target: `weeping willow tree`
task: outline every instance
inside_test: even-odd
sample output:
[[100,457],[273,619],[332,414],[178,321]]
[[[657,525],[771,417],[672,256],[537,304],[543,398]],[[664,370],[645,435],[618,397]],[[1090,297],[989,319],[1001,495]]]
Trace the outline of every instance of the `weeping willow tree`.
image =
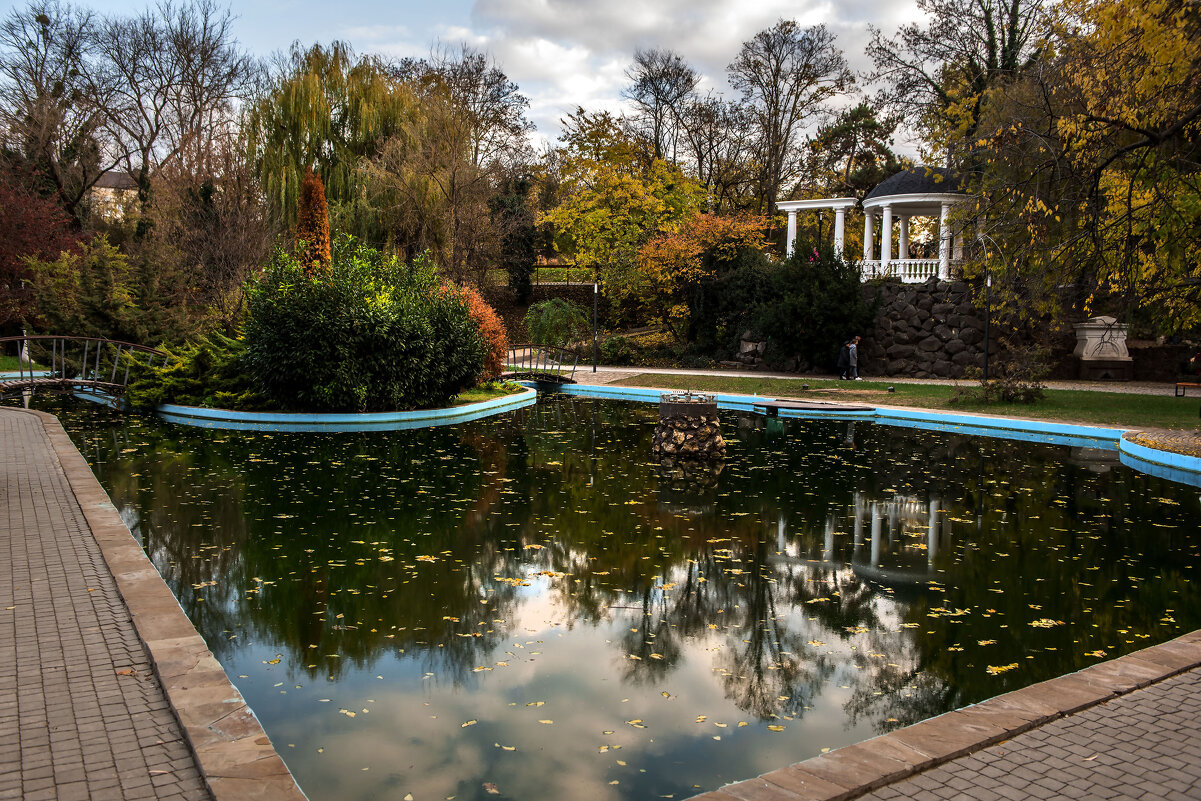
[[276,71],[268,90],[249,110],[246,122],[246,146],[259,170],[262,185],[278,221],[294,227],[305,169],[312,169],[322,177],[335,226],[375,240],[379,232],[371,210],[361,201],[357,177],[361,162],[374,158],[385,141],[405,138],[417,109],[413,93],[403,82],[390,78],[383,64],[376,57],[356,57],[348,44],[335,42],[326,47],[317,45],[305,50],[296,45]]

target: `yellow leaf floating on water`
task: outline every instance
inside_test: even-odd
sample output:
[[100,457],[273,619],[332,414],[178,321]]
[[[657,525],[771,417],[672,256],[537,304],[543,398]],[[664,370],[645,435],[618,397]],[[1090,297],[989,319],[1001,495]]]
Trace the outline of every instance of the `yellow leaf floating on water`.
[[1046,618],[1029,622],[1029,625],[1033,627],[1044,628],[1050,628],[1061,625],[1065,625],[1063,621],[1058,621]]
[[505,751],[512,752],[518,749],[514,746],[506,746],[502,745],[498,743],[494,743],[494,746],[500,748]]
[[641,719],[633,719],[625,722],[629,725],[639,728],[646,728]]
[[997,675],[1018,668],[1020,664],[1015,662],[1004,666],[988,666],[986,670],[989,675]]
[[540,724],[544,724],[548,725],[553,724],[554,721],[550,719],[543,719],[538,721]]
[[466,727],[474,725],[478,723],[478,720],[474,719],[465,722],[461,724],[461,728],[466,728]]
[[777,725],[770,725],[766,727],[769,731],[776,732],[783,732],[786,728],[785,726]]

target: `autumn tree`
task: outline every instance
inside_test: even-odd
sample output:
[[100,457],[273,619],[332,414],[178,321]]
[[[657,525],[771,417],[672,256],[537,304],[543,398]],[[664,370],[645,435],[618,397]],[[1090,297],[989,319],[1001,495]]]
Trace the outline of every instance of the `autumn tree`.
[[683,339],[688,330],[691,313],[690,301],[694,299],[697,288],[715,276],[721,264],[732,262],[744,250],[761,251],[764,245],[763,232],[767,226],[766,218],[755,215],[742,215],[723,217],[710,214],[694,214],[681,222],[679,226],[648,241],[638,252],[638,266],[644,307],[650,312],[653,321],[667,327],[677,339]]
[[921,133],[929,158],[956,166],[967,154],[980,125],[981,112],[987,91],[1017,78],[1025,68],[1037,62],[1043,44],[1038,33],[1043,22],[1043,0],[917,0],[917,7],[926,19],[902,25],[892,37],[874,26],[867,52],[875,67],[866,77],[880,87],[878,100],[885,109],[905,120],[911,129]]
[[758,33],[743,44],[738,56],[728,67],[730,84],[742,94],[755,129],[758,172],[756,179],[756,209],[761,213],[773,213],[782,189],[798,176],[802,166],[800,140],[805,128],[823,111],[825,101],[852,86],[853,77],[832,33],[823,25],[803,28],[793,20],[780,20],[777,24]]
[[1155,329],[1174,331],[1201,323],[1201,72],[1201,20],[1190,0],[1160,0],[1136,6],[1114,0],[1071,0],[1060,5],[1054,29],[1054,52],[1017,82],[991,94],[984,106],[980,139],[975,143],[986,163],[979,195],[986,262],[1001,280],[993,282],[1007,308],[1032,313],[1056,312],[1063,303],[1069,316],[1107,311]]
[[15,333],[18,322],[30,319],[35,312],[30,284],[29,259],[54,260],[61,252],[75,249],[80,237],[73,229],[70,218],[55,202],[31,192],[23,182],[6,174],[0,180],[0,331]]
[[643,167],[637,146],[615,118],[607,112],[590,113],[580,109],[564,121],[562,178],[564,196],[560,204],[540,218],[555,227],[557,248],[574,261],[575,265],[595,270],[612,299],[636,298],[639,284],[636,266],[637,253],[646,241],[675,227],[682,220],[705,205],[703,187],[660,158]]

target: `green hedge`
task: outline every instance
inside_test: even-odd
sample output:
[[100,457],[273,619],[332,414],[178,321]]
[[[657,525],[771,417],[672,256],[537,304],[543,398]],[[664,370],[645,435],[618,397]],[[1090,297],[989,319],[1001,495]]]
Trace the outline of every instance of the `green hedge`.
[[245,365],[260,390],[283,409],[311,411],[387,411],[446,405],[458,393],[476,384],[482,373],[486,346],[459,290],[442,285],[431,266],[420,259],[412,265],[359,244],[349,237],[336,241],[330,264],[310,274],[286,252],[278,251],[249,295]]

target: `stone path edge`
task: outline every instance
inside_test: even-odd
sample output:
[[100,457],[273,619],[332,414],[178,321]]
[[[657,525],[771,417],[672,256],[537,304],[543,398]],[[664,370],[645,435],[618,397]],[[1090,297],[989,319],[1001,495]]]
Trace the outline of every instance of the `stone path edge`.
[[693,797],[691,801],[847,801],[962,756],[966,756],[1067,715],[1077,713],[1201,666],[1201,631],[1193,631],[1178,638],[1033,685],[852,745]]
[[129,611],[136,630],[148,652],[172,708],[183,729],[206,784],[216,801],[307,801],[255,715],[230,680],[112,504],[87,463],[54,415],[34,410],[13,409],[39,417],[56,456]]

